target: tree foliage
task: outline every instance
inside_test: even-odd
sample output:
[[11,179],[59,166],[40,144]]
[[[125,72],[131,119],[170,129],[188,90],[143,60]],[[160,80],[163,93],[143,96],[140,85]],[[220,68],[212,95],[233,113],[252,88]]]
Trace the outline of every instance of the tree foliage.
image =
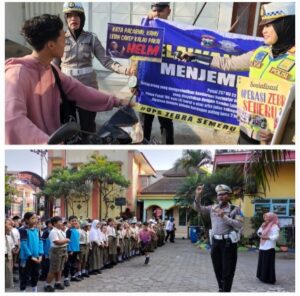
[[9,208],[11,208],[10,207],[15,195],[17,194],[17,190],[14,183],[15,179],[15,177],[9,175],[5,175],[5,206]]
[[291,153],[287,150],[253,150],[249,152],[249,153],[244,166],[244,170],[243,174],[245,179],[245,187],[254,187],[251,185],[255,184],[257,189],[260,190],[262,195],[266,194],[267,189],[271,189],[270,188],[269,178],[273,178],[274,181],[278,175],[279,170],[282,164]]
[[120,171],[120,166],[116,163],[108,161],[106,157],[102,156],[93,155],[89,162],[77,168],[71,168],[65,167],[54,170],[49,177],[44,188],[40,194],[46,196],[51,199],[63,198],[74,214],[75,208],[75,202],[79,199],[77,198],[83,199],[86,204],[88,214],[88,201],[91,196],[91,190],[94,183],[99,184],[99,199],[101,205],[101,200],[103,200],[105,204],[105,218],[109,217],[108,216],[109,209],[113,209],[115,197],[121,193],[122,189],[128,187],[130,183],[125,177],[123,177]]
[[75,201],[79,198],[83,198],[87,202],[89,198],[90,194],[90,184],[81,179],[79,173],[77,169],[73,169],[66,167],[53,170],[52,174],[48,178],[44,188],[39,194],[41,196],[48,196],[46,197],[52,200],[62,198],[65,202],[71,209],[73,215],[75,211]]
[[98,183],[99,187],[99,200],[103,199],[105,206],[105,219],[109,218],[108,217],[109,209],[114,209],[114,204],[115,198],[119,196],[125,188],[129,187],[130,183],[121,173],[119,164],[115,162],[108,161],[107,157],[94,154],[91,158],[89,162],[81,167],[79,172],[83,180],[87,180]]
[[180,167],[184,169],[188,174],[191,174],[196,172],[199,173],[199,169],[203,166],[210,163],[212,158],[211,153],[210,151],[206,150],[184,150],[182,154],[182,157],[177,160],[176,161],[174,165],[175,169],[177,169]]

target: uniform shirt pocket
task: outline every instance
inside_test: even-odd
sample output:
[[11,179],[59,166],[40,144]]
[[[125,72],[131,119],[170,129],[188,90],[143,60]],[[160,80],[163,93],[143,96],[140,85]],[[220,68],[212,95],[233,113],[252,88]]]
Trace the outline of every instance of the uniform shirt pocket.
[[91,45],[88,43],[81,43],[79,47],[79,51],[78,54],[84,58],[91,58]]

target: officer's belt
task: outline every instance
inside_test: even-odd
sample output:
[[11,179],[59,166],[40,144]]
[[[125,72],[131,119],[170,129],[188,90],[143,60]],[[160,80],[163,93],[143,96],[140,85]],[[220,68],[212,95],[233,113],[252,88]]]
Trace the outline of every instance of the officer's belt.
[[225,235],[213,235],[213,239],[214,238],[218,240],[228,239],[229,237],[229,235],[227,234],[223,234]]
[[83,68],[63,68],[61,69],[62,73],[63,73],[69,76],[79,76],[91,73],[93,72],[93,67],[87,67]]

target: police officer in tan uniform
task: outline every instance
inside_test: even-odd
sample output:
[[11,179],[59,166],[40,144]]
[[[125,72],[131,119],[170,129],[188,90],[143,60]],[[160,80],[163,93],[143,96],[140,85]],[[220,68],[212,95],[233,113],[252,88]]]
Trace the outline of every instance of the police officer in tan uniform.
[[[190,60],[201,63],[209,63],[211,67],[219,68],[225,71],[237,71],[250,70],[249,77],[272,81],[281,81],[295,82],[295,2],[288,2],[286,3],[271,3],[263,5],[261,9],[261,19],[260,26],[263,26],[262,32],[265,44],[257,49],[244,54],[240,56],[224,57],[209,57],[205,55],[196,55],[188,53],[182,53],[181,58],[185,60]],[[273,135],[270,131],[261,129],[258,134],[241,126],[239,144],[260,144],[260,141],[266,142],[270,142]],[[293,138],[295,134],[295,110],[293,105],[282,141],[283,144],[293,144]]]
[[211,244],[211,257],[215,274],[218,282],[219,292],[230,292],[234,276],[237,260],[237,247],[238,235],[243,226],[243,220],[240,208],[232,205],[229,202],[232,191],[227,185],[222,184],[215,187],[217,195],[218,204],[207,206],[201,206],[201,200],[204,190],[204,185],[197,186],[195,193],[195,201],[194,206],[196,211],[209,214],[211,219],[212,228],[210,232]]
[[[92,60],[94,55],[104,67],[116,73],[127,75],[133,75],[135,70],[132,68],[127,68],[109,58],[105,56],[105,50],[102,45],[97,36],[93,33],[85,31],[83,29],[85,22],[85,14],[83,6],[80,2],[66,2],[63,6],[63,11],[68,28],[68,29],[65,35],[65,48],[63,56],[60,63],[61,71],[65,74],[73,77],[85,84],[98,90],[97,77],[92,65]],[[96,123],[95,125],[96,112],[93,112],[78,108],[80,123],[82,130],[92,132],[96,132]]]

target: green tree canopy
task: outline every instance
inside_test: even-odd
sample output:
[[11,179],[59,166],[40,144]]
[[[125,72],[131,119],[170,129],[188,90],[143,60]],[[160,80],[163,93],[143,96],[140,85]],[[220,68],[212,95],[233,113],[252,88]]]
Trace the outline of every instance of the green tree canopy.
[[[107,219],[109,210],[114,208],[114,201],[117,196],[121,194],[122,190],[129,187],[130,181],[123,176],[121,172],[120,165],[115,162],[108,161],[107,157],[94,154],[91,158],[89,162],[80,167],[79,173],[81,180],[88,180],[92,182],[96,182],[99,186],[99,199],[104,201],[105,205],[105,219]],[[98,211],[101,213],[101,207]]]
[[210,151],[206,150],[184,150],[182,154],[182,157],[177,160],[176,161],[174,165],[175,169],[177,169],[180,167],[184,169],[188,174],[197,173],[201,172],[199,170],[203,165],[208,164],[210,163],[212,158],[211,153]]
[[17,190],[14,183],[15,179],[15,177],[6,174],[5,177],[5,206],[8,208],[10,208],[14,197],[17,193]]

